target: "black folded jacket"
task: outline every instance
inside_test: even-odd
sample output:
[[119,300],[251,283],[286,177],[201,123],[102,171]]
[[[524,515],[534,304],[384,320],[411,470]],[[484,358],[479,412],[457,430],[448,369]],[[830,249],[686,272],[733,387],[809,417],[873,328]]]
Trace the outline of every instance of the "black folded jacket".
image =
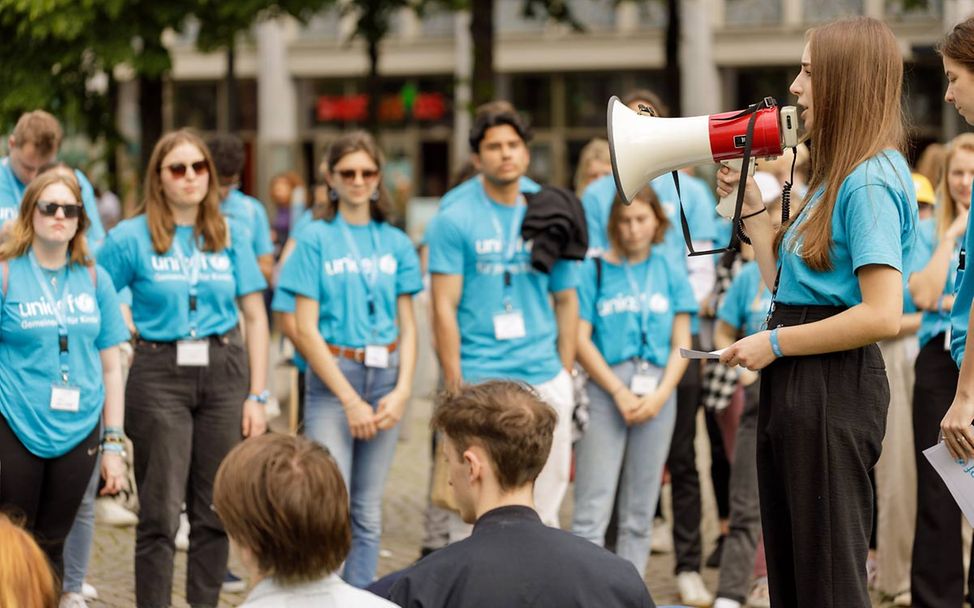
[[541,272],[549,273],[558,259],[583,260],[588,249],[588,236],[585,215],[581,202],[573,192],[562,188],[544,185],[538,193],[526,194],[527,208],[521,229],[521,235],[525,242],[533,241],[531,255],[532,267]]

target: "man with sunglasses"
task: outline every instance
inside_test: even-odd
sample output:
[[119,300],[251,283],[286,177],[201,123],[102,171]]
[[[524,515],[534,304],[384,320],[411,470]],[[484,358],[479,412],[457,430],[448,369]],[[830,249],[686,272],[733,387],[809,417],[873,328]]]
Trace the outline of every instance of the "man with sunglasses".
[[[8,227],[8,223],[17,216],[21,201],[28,184],[37,176],[41,169],[55,160],[63,135],[62,129],[57,119],[42,109],[22,114],[8,140],[8,156],[0,158],[0,239]],[[89,224],[86,236],[90,250],[96,254],[104,239],[105,233],[97,208],[97,202],[93,187],[81,171],[75,170],[75,175],[81,188],[83,205]]]
[[208,138],[206,143],[210,150],[218,173],[219,191],[221,199],[221,210],[226,217],[234,218],[249,228],[251,245],[265,279],[270,283],[274,262],[274,247],[271,237],[270,225],[264,203],[238,190],[245,159],[244,143],[235,135],[219,134]]

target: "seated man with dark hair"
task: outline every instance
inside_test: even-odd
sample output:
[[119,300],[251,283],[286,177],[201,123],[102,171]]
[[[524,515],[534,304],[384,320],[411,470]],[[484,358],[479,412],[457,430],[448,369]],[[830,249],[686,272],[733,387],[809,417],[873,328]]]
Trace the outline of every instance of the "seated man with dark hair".
[[600,547],[567,532],[543,525],[533,506],[534,482],[547,460],[556,423],[556,412],[525,385],[507,381],[490,381],[441,395],[430,426],[444,435],[443,452],[449,467],[449,477],[464,521],[474,524],[472,536],[435,552],[402,573],[389,592],[389,598],[404,608],[460,606],[466,608],[569,607],[636,608],[655,606],[642,579],[631,564]]
[[394,608],[394,604],[344,583],[336,573],[352,546],[347,491],[336,463],[323,447],[303,437],[268,434],[239,443],[226,457],[216,474],[213,497],[214,507],[252,580],[257,582],[243,606],[250,608],[276,608],[282,606],[293,608]]

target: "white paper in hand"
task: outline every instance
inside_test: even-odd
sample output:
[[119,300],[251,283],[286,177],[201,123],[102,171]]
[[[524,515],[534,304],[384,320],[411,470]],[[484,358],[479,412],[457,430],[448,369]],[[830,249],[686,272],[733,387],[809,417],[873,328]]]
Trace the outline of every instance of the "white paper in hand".
[[941,477],[969,523],[974,527],[974,460],[962,461],[953,458],[947,449],[943,441],[923,451],[923,453]]
[[711,359],[715,360],[720,358],[721,354],[727,349],[722,349],[710,352],[681,348],[680,353],[681,357],[685,359]]

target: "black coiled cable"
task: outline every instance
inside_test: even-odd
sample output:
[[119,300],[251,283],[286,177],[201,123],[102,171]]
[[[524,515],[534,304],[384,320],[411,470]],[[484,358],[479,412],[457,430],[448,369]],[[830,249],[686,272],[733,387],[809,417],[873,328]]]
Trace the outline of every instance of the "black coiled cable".
[[[797,158],[797,149],[792,147],[793,157],[790,172],[790,179],[783,184],[781,198],[781,224],[784,225],[790,219],[791,193],[794,181],[794,175]],[[744,233],[743,226],[743,220],[736,227],[738,237],[740,241],[750,245],[751,242],[748,236]]]

